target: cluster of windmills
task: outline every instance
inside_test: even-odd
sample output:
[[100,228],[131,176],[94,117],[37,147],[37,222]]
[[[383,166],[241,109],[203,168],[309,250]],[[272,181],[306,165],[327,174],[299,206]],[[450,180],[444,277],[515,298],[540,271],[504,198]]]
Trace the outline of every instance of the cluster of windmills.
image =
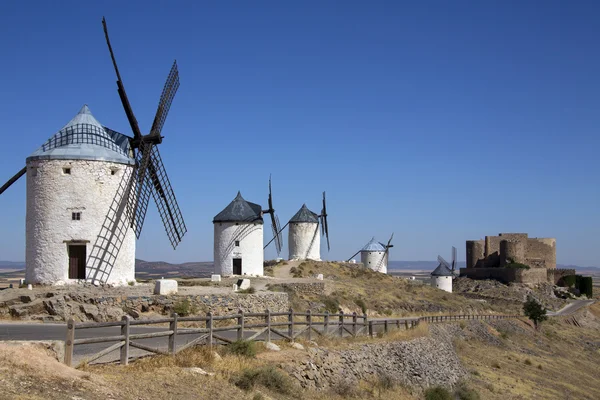
[[[185,223],[158,150],[163,141],[162,131],[179,84],[177,62],[173,63],[162,92],[150,132],[142,134],[126,93],[109,37],[105,19],[102,23],[108,48],[117,78],[118,93],[132,132],[128,135],[117,132],[101,124],[85,104],[75,117],[26,159],[26,165],[0,188],[0,195],[22,176],[27,175],[26,281],[36,284],[57,284],[84,281],[101,284],[125,284],[135,280],[135,239],[140,237],[150,199],[154,199],[171,245],[176,248],[187,231]],[[322,194],[322,209],[318,215],[304,204],[282,228],[274,209],[271,181],[269,177],[267,208],[245,200],[239,192],[232,202],[214,217],[214,273],[222,275],[263,275],[264,250],[273,242],[279,257],[283,248],[283,231],[288,228],[288,260],[320,260],[321,237],[325,237],[328,251],[330,247],[326,194]],[[393,234],[386,244],[371,240],[348,260],[360,253],[364,266],[386,274]],[[453,262],[451,266],[440,257],[440,265],[435,271],[440,277],[453,276],[457,251],[453,248]],[[270,214],[272,238],[264,247],[264,214]],[[441,279],[435,284],[444,285]]]

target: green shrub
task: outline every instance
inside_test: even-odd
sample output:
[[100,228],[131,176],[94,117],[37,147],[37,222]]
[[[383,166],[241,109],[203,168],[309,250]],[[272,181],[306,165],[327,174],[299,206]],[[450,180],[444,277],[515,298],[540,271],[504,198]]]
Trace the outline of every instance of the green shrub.
[[360,307],[363,314],[366,314],[367,310],[367,306],[364,300],[362,299],[357,299],[355,302],[356,305]]
[[329,297],[327,297],[323,299],[323,301],[325,310],[332,314],[336,314],[339,312],[340,306],[338,299]]
[[506,268],[515,268],[526,269],[530,269],[530,266],[520,263],[514,262],[512,262],[505,265]]
[[480,400],[480,396],[478,392],[476,390],[468,388],[464,383],[460,383],[457,387],[455,391],[455,396],[460,400]]
[[206,287],[211,286],[211,282],[209,281],[201,281],[200,283],[199,281],[199,286]]
[[179,315],[180,316],[185,316],[192,315],[197,313],[197,308],[189,301],[190,300],[186,298],[174,304],[173,309],[173,311]]
[[575,275],[566,275],[568,276],[564,276],[560,281],[562,286],[571,288],[575,287],[575,286],[577,282],[577,276]]
[[532,364],[531,360],[527,359],[524,361],[525,365],[531,366]]
[[343,398],[352,398],[359,397],[360,392],[357,386],[345,380],[338,380],[335,384],[331,386],[331,390],[335,393]]
[[252,294],[256,292],[256,289],[253,287],[249,287],[249,288],[241,290],[237,290],[239,291],[236,293],[243,294]]
[[244,390],[250,390],[256,385],[260,385],[279,393],[284,394],[288,394],[292,393],[293,385],[288,377],[272,366],[266,366],[253,370],[247,369],[233,379],[233,383],[238,387]]
[[585,277],[581,276],[579,283],[578,288],[581,294],[585,294],[588,298],[592,298],[593,294],[593,281],[592,277]]
[[256,355],[256,343],[252,341],[241,340],[237,340],[225,348],[226,353],[231,354],[242,356],[249,358],[254,358]]
[[436,386],[438,387],[429,388],[424,392],[425,400],[454,400],[452,394],[446,389],[440,386]]
[[538,364],[537,368],[540,370],[544,369],[543,368],[541,364]]

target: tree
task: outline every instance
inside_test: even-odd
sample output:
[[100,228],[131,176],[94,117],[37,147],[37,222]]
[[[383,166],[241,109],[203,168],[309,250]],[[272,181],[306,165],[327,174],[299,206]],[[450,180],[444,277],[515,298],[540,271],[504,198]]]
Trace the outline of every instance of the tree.
[[538,329],[540,324],[548,318],[546,314],[546,310],[537,300],[530,296],[528,296],[527,300],[524,304],[523,309],[524,313],[529,319],[533,321],[536,330]]

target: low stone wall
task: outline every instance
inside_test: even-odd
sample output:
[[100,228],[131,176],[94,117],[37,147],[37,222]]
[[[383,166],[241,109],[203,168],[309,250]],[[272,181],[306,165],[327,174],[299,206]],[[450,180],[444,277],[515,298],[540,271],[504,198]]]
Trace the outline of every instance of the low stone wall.
[[477,280],[493,279],[507,284],[510,283],[521,283],[532,284],[548,282],[549,276],[547,270],[542,268],[533,268],[529,269],[515,268],[460,268],[460,277],[466,277]]
[[58,294],[43,298],[28,297],[26,302],[15,302],[5,308],[0,307],[0,312],[25,319],[33,319],[49,321],[65,321],[71,317],[78,321],[95,321],[99,322],[119,320],[126,313],[138,319],[142,313],[150,311],[161,314],[171,314],[178,303],[188,300],[191,309],[195,309],[198,314],[205,314],[210,311],[215,315],[222,315],[235,313],[240,309],[250,313],[264,312],[267,308],[274,312],[283,312],[289,309],[288,293],[278,293],[238,294],[217,295],[215,294],[186,296],[181,295],[161,296],[120,296],[88,297],[71,293],[70,295]]
[[310,359],[301,361],[284,367],[293,378],[297,379],[302,387],[316,389],[323,389],[343,383],[358,384],[359,380],[376,381],[385,377],[390,378],[398,384],[414,387],[423,388],[440,385],[447,386],[452,386],[462,378],[466,373],[450,341],[431,337],[422,337],[406,342],[396,342],[376,344],[365,344],[351,349],[343,350],[309,349]]
[[297,294],[316,295],[320,296],[325,294],[326,287],[324,282],[308,282],[306,283],[287,283],[283,284],[273,285],[273,288],[280,288],[284,291],[289,291],[293,292]]

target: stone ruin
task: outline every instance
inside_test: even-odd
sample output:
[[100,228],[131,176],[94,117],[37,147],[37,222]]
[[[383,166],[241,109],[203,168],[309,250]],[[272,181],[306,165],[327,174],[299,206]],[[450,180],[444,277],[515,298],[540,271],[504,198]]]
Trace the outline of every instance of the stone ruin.
[[[476,279],[494,279],[506,283],[516,282],[532,284],[546,282],[556,284],[561,277],[575,274],[575,270],[557,270],[556,265],[556,238],[530,238],[527,233],[501,233],[497,236],[486,236],[484,240],[466,240],[466,268],[460,268],[460,276]],[[511,268],[516,264],[524,264],[530,268]]]

